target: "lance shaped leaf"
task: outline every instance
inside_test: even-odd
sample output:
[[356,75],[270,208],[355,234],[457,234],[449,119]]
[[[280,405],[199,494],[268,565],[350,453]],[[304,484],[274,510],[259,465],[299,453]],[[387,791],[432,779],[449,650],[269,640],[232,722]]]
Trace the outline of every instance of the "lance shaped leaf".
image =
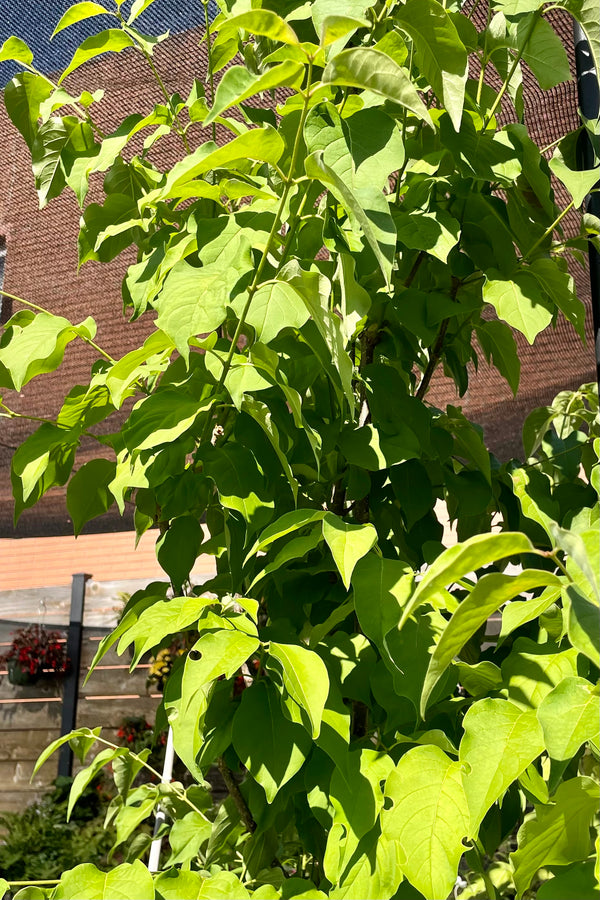
[[133,615],[127,623],[124,618],[117,653],[122,654],[129,645],[134,644],[134,653],[131,665],[132,670],[143,655],[157,645],[167,636],[187,629],[199,619],[205,607],[215,603],[214,599],[207,597],[190,597],[180,596],[171,600],[155,598],[153,603],[137,615]]
[[589,831],[591,822],[597,811],[599,795],[598,784],[588,777],[576,777],[562,783],[557,790],[551,805],[536,806],[536,816],[525,821],[518,833],[518,850],[509,856],[514,873],[514,880],[517,891],[517,898],[521,898],[530,885],[535,874],[542,866],[565,865],[587,858],[592,849]]
[[320,732],[323,713],[329,690],[329,678],[325,664],[317,653],[299,645],[285,644],[270,642],[269,655],[280,663],[284,686],[290,696],[306,714],[310,720],[313,738],[317,738]]
[[389,839],[397,842],[400,849],[400,864],[407,879],[424,897],[447,898],[455,883],[459,861],[464,849],[462,841],[469,831],[469,812],[461,778],[461,763],[452,761],[439,747],[429,745],[412,748],[401,759],[387,779],[385,793],[393,805],[381,813],[382,833]]
[[242,13],[225,21],[222,28],[227,30],[242,29],[249,32],[267,37],[274,41],[295,45],[299,43],[298,38],[291,26],[283,19],[270,10],[262,9]]
[[323,520],[323,536],[331,552],[345,587],[349,590],[351,577],[357,562],[364,557],[375,544],[377,540],[377,532],[372,524],[355,524],[347,523],[332,513],[327,513]]
[[491,320],[476,327],[477,338],[488,362],[492,362],[509,385],[515,397],[518,389],[520,378],[520,360],[518,355],[516,341],[510,328],[504,323],[497,320]]
[[120,52],[135,45],[133,39],[124,31],[117,28],[111,28],[86,38],[79,46],[67,68],[63,71],[58,81],[60,85],[66,77],[87,61],[107,52]]
[[196,764],[196,757],[201,749],[203,740],[199,724],[207,708],[207,687],[222,675],[230,679],[259,646],[259,639],[233,629],[225,629],[212,633],[205,633],[196,643],[187,657],[179,687],[169,680],[165,694],[165,708],[173,733],[175,750],[185,764],[196,777],[202,780],[202,775]]
[[124,444],[129,450],[138,452],[156,447],[161,444],[173,442],[190,428],[201,414],[210,408],[212,400],[200,403],[192,397],[174,389],[164,389],[143,399],[136,404],[123,429]]
[[176,163],[168,175],[164,187],[147,195],[145,202],[150,203],[174,195],[184,185],[211,170],[226,167],[235,160],[252,159],[274,164],[278,162],[285,149],[284,141],[273,127],[267,126],[250,130],[236,137],[228,143],[220,147],[212,141],[202,144],[192,153]]
[[475,837],[482,821],[488,810],[529,765],[544,750],[544,737],[534,711],[523,711],[508,700],[485,698],[470,706],[463,721],[464,733],[459,750],[460,762],[468,764],[463,774],[463,784],[470,813],[470,836]]
[[412,568],[400,560],[389,559],[370,553],[357,564],[352,576],[352,586],[354,590],[354,604],[360,625],[365,634],[373,641],[380,650],[384,650],[384,637],[390,630],[398,625],[403,608],[411,594],[414,578]]
[[90,863],[78,865],[63,874],[59,883],[53,890],[53,895],[59,900],[104,900],[138,900],[154,900],[155,893],[152,875],[138,859],[131,863],[123,863],[108,872],[101,871]]
[[55,28],[51,38],[56,36],[60,31],[76,23],[93,17],[99,15],[115,15],[111,13],[106,8],[97,3],[90,0],[84,0],[84,2],[78,2],[73,5],[63,14]]
[[333,57],[325,67],[322,78],[324,83],[350,86],[375,92],[407,108],[429,125],[433,126],[430,114],[409,77],[407,71],[400,66],[388,55],[372,48],[355,48],[345,50]]
[[507,636],[522,625],[536,618],[557,601],[561,593],[561,588],[550,587],[542,592],[541,596],[526,600],[513,602],[506,606],[502,612],[502,624],[497,644],[498,648]]
[[[274,686],[264,679],[244,691],[239,708],[234,716],[232,736],[233,745],[242,762],[265,791],[268,803],[272,803],[281,787],[291,779],[301,767],[312,746],[311,738],[302,726],[289,720],[283,713],[280,698]],[[260,733],[260,741],[256,740]]]
[[600,744],[600,699],[597,688],[585,679],[580,677],[567,677],[553,688],[542,701],[537,711],[537,717],[542,726],[545,745],[552,760],[562,761],[570,759],[574,756],[585,741],[591,740],[596,744]]
[[600,637],[598,629],[598,605],[593,603],[576,584],[571,584],[563,591],[563,604],[568,607],[567,614],[567,624],[569,639],[572,645],[591,660],[594,665],[600,666]]
[[287,60],[257,75],[252,75],[245,66],[233,66],[226,70],[216,89],[213,105],[208,115],[204,120],[203,125],[207,126],[220,116],[223,112],[232,106],[241,103],[248,98],[264,91],[273,90],[284,86],[295,85],[302,77],[305,67],[300,63],[291,60]]
[[542,586],[560,586],[560,579],[551,573],[540,570],[527,570],[516,576],[494,573],[482,576],[472,591],[460,604],[452,616],[433,652],[424,683],[421,701],[421,715],[424,716],[428,700],[435,685],[455,656],[490,615],[503,604],[521,593]]
[[353,192],[343,179],[324,161],[322,152],[315,152],[305,159],[305,166],[307,177],[316,179],[326,186],[346,209],[353,227],[362,232],[374,253],[387,283],[389,283],[395,255],[396,235],[394,223],[390,214],[388,200],[379,190],[367,187],[360,187]]
[[468,73],[468,63],[467,52],[452,20],[442,5],[435,0],[409,0],[396,14],[395,19],[398,25],[409,34],[414,42],[416,64],[446,108],[451,118],[455,131],[460,131],[465,89]]
[[462,578],[467,574],[491,563],[509,556],[533,551],[533,546],[525,534],[506,532],[506,533],[477,535],[446,550],[437,558],[424,575],[412,597],[405,607],[398,627],[401,628],[406,620],[416,607],[450,584]]

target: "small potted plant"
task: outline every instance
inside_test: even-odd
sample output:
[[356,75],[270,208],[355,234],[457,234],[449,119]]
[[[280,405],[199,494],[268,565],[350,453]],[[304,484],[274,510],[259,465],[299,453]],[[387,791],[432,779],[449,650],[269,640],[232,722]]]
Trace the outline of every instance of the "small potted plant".
[[6,665],[10,684],[22,686],[34,684],[41,677],[47,675],[61,675],[67,672],[69,665],[63,634],[59,631],[49,631],[37,623],[13,631],[13,640],[7,653],[0,657],[0,661]]

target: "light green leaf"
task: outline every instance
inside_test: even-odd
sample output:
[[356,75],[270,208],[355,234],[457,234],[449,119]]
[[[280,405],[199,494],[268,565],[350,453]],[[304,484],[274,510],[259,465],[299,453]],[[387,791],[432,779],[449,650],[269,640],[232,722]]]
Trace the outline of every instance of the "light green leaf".
[[537,711],[537,717],[542,726],[545,745],[552,760],[563,761],[571,759],[585,741],[593,741],[597,746],[600,742],[600,699],[597,688],[584,678],[578,677],[567,677],[553,688],[542,701]]
[[394,220],[396,227],[399,241],[409,248],[423,250],[446,264],[448,255],[458,242],[460,235],[460,225],[446,210],[437,210],[433,212],[425,212],[413,211],[405,213],[401,210],[394,215]]
[[55,37],[59,32],[71,25],[98,15],[110,15],[114,17],[114,14],[98,3],[87,0],[83,2],[79,2],[70,7],[62,16],[55,28],[51,38]]
[[158,200],[177,195],[177,191],[184,185],[211,170],[226,168],[236,160],[253,159],[275,164],[279,161],[285,149],[284,141],[275,129],[267,125],[263,128],[255,128],[236,137],[228,143],[220,147],[210,141],[200,145],[198,149],[175,164],[169,173],[164,187],[148,194],[145,199],[147,204],[152,204]]
[[549,166],[555,176],[564,184],[571,196],[575,207],[578,208],[582,205],[587,195],[596,185],[600,179],[600,167],[591,170],[575,171],[569,168],[566,164],[559,150],[556,150],[554,155],[549,162]]
[[400,628],[418,605],[424,602],[451,583],[459,580],[469,573],[506,557],[529,552],[534,549],[530,541],[524,534],[505,532],[506,533],[476,535],[463,542],[446,549],[429,568],[419,583],[415,592],[405,608],[398,627]]
[[82,796],[83,792],[101,770],[119,756],[127,755],[129,751],[123,747],[117,748],[109,747],[99,752],[88,766],[77,773],[74,778],[70,789],[67,810],[67,821],[69,820],[74,807],[78,799]]
[[134,0],[130,12],[127,22],[128,25],[131,25],[155,0]]
[[389,839],[398,843],[400,850],[400,865],[407,879],[425,897],[446,898],[450,893],[455,883],[460,859],[464,850],[462,840],[469,832],[469,812],[461,778],[461,764],[453,761],[435,745],[412,748],[401,759],[387,779],[385,793],[392,802],[391,808],[382,810],[381,819],[382,834]]
[[205,714],[207,706],[207,691],[211,684],[223,674],[227,679],[231,678],[256,650],[259,645],[258,639],[234,629],[225,629],[217,632],[202,635],[190,652],[186,660],[179,689],[169,681],[165,693],[165,708],[173,733],[175,750],[190,771],[201,781],[203,776],[196,764],[196,758],[202,747],[203,737],[198,724]]
[[269,653],[281,666],[284,686],[290,696],[307,715],[311,724],[313,740],[319,736],[323,711],[329,691],[329,678],[326,667],[318,654],[303,646],[270,642]]
[[494,692],[499,691],[502,687],[502,677],[500,668],[489,660],[483,660],[474,664],[465,663],[460,661],[456,663],[456,668],[458,672],[458,679],[461,684],[471,696],[478,698]]
[[545,293],[543,293],[536,278],[526,270],[521,270],[514,273],[509,281],[488,278],[483,287],[483,300],[493,306],[499,318],[525,335],[529,343],[533,344],[536,336],[548,326],[552,319],[552,306]]
[[299,43],[298,38],[292,28],[280,17],[270,10],[262,9],[249,11],[225,20],[222,26],[228,30],[241,29],[270,38],[271,40],[294,45]]
[[234,897],[238,900],[249,900],[250,895],[244,886],[233,872],[221,870],[214,875],[207,878],[195,871],[177,870],[171,869],[160,874],[155,883],[156,890],[163,900],[209,900],[229,900]]
[[169,833],[169,842],[171,849],[171,854],[167,862],[168,867],[180,864],[185,864],[193,860],[197,857],[200,847],[210,836],[212,828],[212,823],[198,812],[191,811],[174,822]]
[[240,104],[248,98],[264,91],[272,90],[285,86],[297,86],[303,75],[304,67],[301,63],[288,60],[270,68],[258,75],[253,75],[245,66],[231,66],[224,74],[217,87],[212,108],[203,123],[205,127],[212,122],[226,110],[232,106]]
[[202,413],[207,411],[211,404],[210,400],[202,404],[191,397],[172,388],[167,388],[145,398],[136,404],[123,429],[123,436],[126,447],[131,451],[140,451],[156,447],[163,443],[168,443],[174,441],[188,430]]
[[80,44],[71,61],[58,80],[60,85],[66,77],[86,62],[106,52],[120,52],[135,45],[133,39],[126,33],[119,29],[107,29],[86,39]]
[[246,562],[254,555],[258,552],[265,549],[276,540],[317,521],[321,521],[324,517],[326,513],[318,509],[298,509],[285,514],[272,523],[262,531],[261,535],[247,555],[245,561]]
[[567,626],[569,638],[572,645],[591,660],[593,664],[600,667],[600,636],[598,628],[598,605],[590,601],[577,585],[573,584],[568,586],[563,597],[564,604],[567,608]]
[[[420,612],[418,616],[407,621],[401,630],[394,626],[384,638],[385,653],[382,653],[384,661],[393,676],[394,689],[398,697],[406,697],[413,704],[416,716],[418,716],[424,680],[430,663],[433,648],[440,639],[446,625],[446,620],[436,608],[427,612]],[[450,671],[447,677],[439,682],[438,688],[434,690],[433,700],[445,699],[453,690],[457,677]]]
[[[234,717],[232,737],[234,747],[243,764],[264,789],[268,803],[272,803],[281,787],[291,779],[302,766],[312,746],[311,738],[302,726],[292,722],[283,714],[280,699],[276,690],[270,682],[261,680],[243,692],[240,706]],[[260,742],[255,738],[260,733]]]
[[372,48],[355,48],[345,50],[333,57],[324,69],[322,80],[325,84],[345,85],[375,92],[405,107],[429,125],[432,125],[431,117],[406,71],[386,54]]
[[366,187],[358,188],[354,191],[350,190],[342,178],[324,161],[322,152],[316,152],[306,158],[305,167],[307,176],[321,181],[343,205],[348,213],[352,226],[363,233],[377,259],[387,283],[390,282],[396,247],[396,233],[394,223],[390,213],[387,199],[379,190]]
[[240,238],[234,244],[231,251],[241,254],[240,267],[232,265],[226,268],[220,263],[206,265],[196,269],[183,260],[175,265],[165,280],[159,303],[159,314],[156,321],[157,327],[170,337],[184,359],[189,360],[189,338],[213,331],[219,327],[225,319],[231,292],[247,262],[247,243]]
[[541,586],[560,586],[560,579],[554,574],[540,570],[526,570],[516,576],[495,573],[484,575],[480,578],[474,588],[460,604],[452,616],[432,655],[424,683],[421,701],[421,715],[424,716],[428,700],[435,685],[454,657],[492,613],[499,609],[501,605],[520,594]]
[[468,75],[468,65],[467,52],[451,19],[442,5],[435,0],[410,0],[396,13],[395,20],[400,27],[407,32],[414,42],[416,64],[448,111],[456,133],[460,130],[465,88]]
[[116,830],[116,839],[113,847],[117,847],[127,840],[146,818],[153,812],[160,797],[157,786],[145,784],[141,786],[129,794],[124,805],[119,808],[114,823]]
[[33,63],[33,53],[27,44],[20,38],[14,35],[7,38],[0,49],[0,62],[11,61],[22,63],[28,66]]
[[565,865],[587,858],[591,851],[589,828],[598,806],[599,791],[598,784],[588,777],[576,777],[562,783],[554,795],[552,805],[536,807],[536,816],[525,821],[518,833],[518,850],[510,855],[510,861],[514,871],[514,878],[518,899],[527,890],[535,874],[542,866]]
[[[255,329],[256,340],[266,344],[273,340],[285,327],[299,328],[309,319],[309,312],[300,293],[291,285],[283,281],[276,280],[262,284],[254,296],[245,321]],[[239,303],[234,304],[235,309],[244,304],[245,299],[242,295]]]
[[559,653],[555,644],[537,644],[529,639],[520,637],[516,640],[510,654],[501,664],[504,681],[508,688],[508,698],[522,709],[537,708],[544,698],[562,679],[577,675],[577,651],[574,647]]
[[320,34],[320,46],[324,48],[359,28],[365,28],[370,27],[368,20],[343,14],[333,14],[325,17],[322,23]]
[[463,721],[464,733],[459,750],[460,762],[464,764],[463,783],[470,813],[469,837],[476,837],[480,825],[490,807],[544,750],[544,737],[534,711],[523,711],[508,700],[485,698],[471,705]]
[[42,76],[26,71],[14,77],[6,86],[4,93],[4,103],[10,118],[23,137],[27,145],[31,151],[39,127],[40,107],[53,92],[53,86]]
[[571,322],[578,335],[583,341],[585,332],[585,304],[577,297],[574,279],[561,264],[565,260],[541,257],[534,260],[528,270],[533,273],[542,288],[563,314],[566,319]]
[[91,738],[93,743],[101,730],[95,729],[93,733],[90,728],[80,728],[56,739],[42,751],[34,765],[33,772],[34,776],[54,752],[66,743],[74,739],[81,738]]
[[100,871],[91,863],[81,864],[63,874],[59,883],[52,894],[56,900],[118,900],[154,900],[155,894],[152,876],[146,867],[137,859],[133,864],[124,863],[107,872]]
[[351,577],[357,562],[369,552],[377,541],[377,533],[373,525],[369,524],[364,525],[347,523],[332,513],[327,513],[323,521],[323,536],[331,552],[345,587],[349,590]]
[[30,310],[24,310],[19,312],[10,319],[6,327],[9,338],[0,350],[0,362],[10,373],[14,387],[18,391],[35,376],[53,371],[61,364],[67,344],[73,340],[80,334],[90,339],[95,336],[95,324],[92,318],[87,319],[79,325],[74,326],[65,318],[45,312],[36,314]]
[[106,377],[106,384],[111,396],[111,400],[115,407],[120,408],[126,394],[139,378],[151,377],[164,369],[167,364],[174,346],[173,341],[163,332],[159,330],[154,332],[149,336],[141,347],[128,353],[115,363],[109,370]]
[[356,613],[362,630],[376,645],[380,650],[384,650],[384,637],[390,630],[398,625],[403,608],[413,589],[414,577],[412,569],[400,560],[387,559],[372,553],[360,560],[352,574],[352,583]]
[[114,502],[114,498],[108,489],[109,484],[115,476],[115,461],[103,459],[94,459],[83,465],[71,478],[67,489],[66,504],[73,523],[74,532],[76,536],[80,534],[85,524],[92,519],[106,512]]
[[561,588],[549,587],[538,597],[527,600],[519,600],[508,604],[502,612],[502,623],[497,645],[499,647],[506,637],[522,625],[536,618],[552,605],[560,596]]

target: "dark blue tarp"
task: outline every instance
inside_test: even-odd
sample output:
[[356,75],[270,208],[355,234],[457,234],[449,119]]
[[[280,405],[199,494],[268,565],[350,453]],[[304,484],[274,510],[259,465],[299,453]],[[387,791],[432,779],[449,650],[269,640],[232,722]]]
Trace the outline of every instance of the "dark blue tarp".
[[[34,66],[46,74],[65,69],[77,47],[85,37],[109,27],[114,27],[114,18],[107,16],[97,16],[74,25],[61,32],[51,41],[50,37],[62,14],[73,4],[73,0],[0,0],[0,46],[13,34],[25,40],[34,52]],[[153,4],[136,20],[135,27],[147,34],[158,35],[170,30],[173,34],[204,24],[204,9],[200,0],[154,0]],[[3,61],[0,65],[0,90],[19,69],[18,65]],[[208,8],[211,19],[216,15],[217,9],[213,0]],[[132,0],[123,3],[122,12],[127,16]],[[110,0],[98,0],[109,9],[113,6]]]

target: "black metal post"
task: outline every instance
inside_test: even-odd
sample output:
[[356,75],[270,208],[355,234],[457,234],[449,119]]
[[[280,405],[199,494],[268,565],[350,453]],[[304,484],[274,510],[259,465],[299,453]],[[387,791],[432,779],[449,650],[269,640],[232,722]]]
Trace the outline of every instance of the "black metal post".
[[[579,105],[582,116],[593,123],[600,116],[600,87],[589,43],[585,34],[579,23],[574,22],[573,28]],[[600,255],[590,240],[589,245],[589,265],[597,381],[600,390]],[[584,169],[592,169],[595,164],[594,150],[589,133],[584,129],[578,149],[580,166]],[[588,213],[600,218],[600,194],[589,194],[586,206]]]
[[[81,657],[82,628],[86,581],[92,576],[80,573],[72,576],[70,619],[67,637],[67,655],[70,661],[70,669],[64,680],[61,731],[61,736],[70,732],[76,728],[77,707],[78,700]],[[68,742],[61,747],[59,753],[58,776],[71,776],[72,772],[73,754]]]

